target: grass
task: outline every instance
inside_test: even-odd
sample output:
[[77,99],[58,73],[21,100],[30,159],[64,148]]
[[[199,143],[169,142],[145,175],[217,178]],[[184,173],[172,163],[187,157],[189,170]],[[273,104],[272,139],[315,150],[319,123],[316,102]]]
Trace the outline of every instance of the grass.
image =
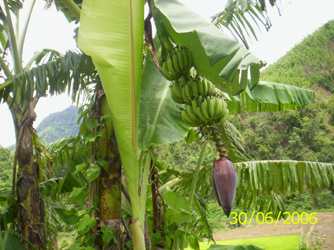
[[[241,239],[233,240],[229,240],[217,241],[216,243],[219,245],[253,245],[261,248],[265,250],[298,250],[299,248],[300,239],[300,235],[286,235],[282,236],[273,236],[254,238]],[[201,250],[205,250],[209,248],[210,245],[213,245],[210,243],[201,243]],[[189,247],[187,250],[191,250]]]

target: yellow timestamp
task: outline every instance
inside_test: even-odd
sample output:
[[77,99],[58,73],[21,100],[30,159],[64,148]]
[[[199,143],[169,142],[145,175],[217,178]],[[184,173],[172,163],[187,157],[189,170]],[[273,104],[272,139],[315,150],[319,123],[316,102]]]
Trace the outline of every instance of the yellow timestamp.
[[286,211],[279,211],[277,215],[272,212],[258,212],[254,211],[250,212],[243,212],[245,211],[238,212],[232,211],[230,215],[231,217],[230,224],[233,225],[239,224],[240,225],[249,225],[254,223],[259,224],[278,224],[281,220],[284,225],[297,224],[311,224],[313,225],[318,223],[317,213],[315,212],[307,213],[309,212]]

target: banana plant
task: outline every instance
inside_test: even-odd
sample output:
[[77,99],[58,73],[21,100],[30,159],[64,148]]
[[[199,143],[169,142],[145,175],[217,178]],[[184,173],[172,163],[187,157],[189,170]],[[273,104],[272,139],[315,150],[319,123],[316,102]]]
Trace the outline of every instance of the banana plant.
[[[121,5],[113,1],[106,1],[102,0],[97,2],[84,1],[80,21],[79,45],[87,54],[91,56],[101,77],[111,112],[126,178],[131,201],[133,220],[132,229],[134,249],[145,249],[143,232],[148,165],[142,156],[154,143],[171,142],[165,139],[155,127],[161,117],[159,113],[165,107],[164,100],[155,102],[155,108],[158,112],[152,112],[151,116],[138,116],[145,108],[139,105],[140,101],[150,103],[140,97],[144,96],[142,76],[142,53],[143,42],[141,38],[144,30],[143,19],[144,2],[128,2]],[[223,94],[232,112],[245,111],[275,111],[301,107],[313,100],[313,95],[310,91],[281,84],[259,82],[259,71],[263,63],[252,55],[237,42],[232,40],[183,6],[180,2],[174,0],[170,1],[158,0],[150,3],[151,11],[150,15],[153,15],[158,32],[173,44],[183,47],[190,51],[194,65],[198,74],[210,80]],[[179,131],[177,135],[174,131],[172,141],[180,140],[185,133]],[[167,89],[163,94],[163,98],[169,95]],[[143,123],[150,126],[142,128]],[[156,64],[155,56],[153,52],[153,60]],[[182,125],[177,128],[187,127]],[[166,130],[161,130],[164,135]],[[160,64],[155,70],[159,70]]]
[[[98,71],[101,78],[109,106],[122,161],[122,165],[126,179],[127,189],[130,197],[133,217],[131,226],[133,245],[135,249],[145,249],[144,230],[146,192],[147,188],[149,159],[146,155],[140,155],[137,138],[138,136],[138,127],[137,115],[142,72],[143,45],[142,36],[143,38],[144,1],[133,1],[123,2],[102,0],[100,1],[84,1],[80,18],[79,46],[87,54],[91,56]],[[97,15],[99,18],[91,18]]]
[[[234,63],[225,65],[226,71],[232,70],[225,74],[218,74],[217,70],[211,75],[209,70],[210,64],[205,63],[201,64],[201,60],[195,57],[195,61],[201,74],[209,78],[216,83],[219,88],[229,93],[227,100],[230,113],[254,111],[276,111],[299,108],[313,100],[313,96],[312,92],[281,84],[257,82],[258,74],[258,69],[262,63],[254,58],[253,62],[249,64],[251,71],[252,78],[249,82],[244,76],[240,82],[236,77],[237,73],[249,71],[242,68],[248,61],[240,63],[242,57],[252,58],[247,51],[239,48],[239,57],[235,56]],[[170,84],[163,76],[159,74],[159,70],[149,60],[151,59],[146,59],[148,63],[145,66],[143,82],[141,88],[142,94],[140,97],[140,110],[138,136],[138,145],[143,151],[160,144],[170,143],[174,141],[181,140],[184,136],[189,126],[183,123],[179,118],[179,113],[182,106],[176,103],[172,100],[168,85]],[[204,42],[207,37],[197,36],[200,44],[199,46],[186,46],[194,55],[197,51],[206,52],[204,54],[208,53],[215,47],[206,47]],[[154,18],[163,19],[166,12],[163,8],[163,3],[157,10]],[[217,58],[222,60],[221,66],[223,69],[223,62],[227,57],[222,57],[218,52],[216,56],[211,55],[210,60],[214,62]],[[173,30],[166,20],[166,24],[162,23],[160,27],[166,25],[166,30],[172,31],[170,36],[173,37]],[[220,78],[225,79],[232,79],[220,84]],[[230,144],[240,150],[240,144]],[[181,40],[178,44],[183,45],[181,35],[176,38]],[[73,7],[74,11],[78,11],[78,7]],[[188,26],[197,27],[193,23]],[[178,5],[178,3],[172,2],[171,4]],[[193,35],[188,37],[197,37]],[[231,72],[231,78],[228,77]],[[199,33],[203,33],[202,29]],[[235,86],[227,86],[230,84]]]
[[33,126],[36,116],[34,110],[40,98],[48,94],[56,94],[61,93],[68,89],[72,93],[77,91],[94,80],[95,70],[89,58],[77,53],[70,52],[63,56],[53,50],[42,50],[25,63],[22,57],[28,28],[36,1],[34,0],[26,2],[29,11],[26,16],[21,16],[23,3],[19,1],[11,1],[5,0],[0,7],[0,49],[1,55],[0,62],[1,68],[0,101],[7,104],[11,112],[16,134],[16,142],[15,157],[13,167],[13,194],[16,198],[17,216],[17,227],[24,246],[28,248],[44,249],[47,235],[45,231],[43,201],[39,189],[40,169],[36,147],[36,134]]

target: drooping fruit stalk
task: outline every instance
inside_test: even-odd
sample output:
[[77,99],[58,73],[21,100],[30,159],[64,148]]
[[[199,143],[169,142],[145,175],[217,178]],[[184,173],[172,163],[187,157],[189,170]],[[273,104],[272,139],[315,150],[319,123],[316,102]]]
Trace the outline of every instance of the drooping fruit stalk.
[[223,208],[225,214],[229,217],[230,211],[231,213],[234,198],[236,189],[236,172],[231,161],[224,156],[219,159],[214,161],[213,176],[214,188],[219,205]]

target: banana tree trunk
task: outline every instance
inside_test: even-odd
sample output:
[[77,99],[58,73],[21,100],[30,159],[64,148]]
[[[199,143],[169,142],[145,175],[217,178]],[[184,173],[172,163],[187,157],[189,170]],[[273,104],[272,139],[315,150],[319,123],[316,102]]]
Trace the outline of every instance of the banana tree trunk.
[[104,140],[104,143],[99,145],[105,149],[103,153],[106,153],[104,159],[109,162],[106,168],[102,170],[99,182],[99,188],[100,192],[99,203],[100,204],[99,208],[100,228],[106,227],[110,229],[113,233],[116,239],[103,248],[105,250],[118,250],[122,249],[121,230],[121,164],[116,142],[114,135],[111,137],[104,137],[109,140]]
[[44,207],[39,188],[39,166],[33,155],[34,149],[33,140],[34,132],[33,123],[36,117],[34,110],[36,102],[31,101],[28,110],[21,116],[21,119],[15,116],[15,121],[21,121],[16,124],[17,131],[16,132],[17,137],[16,156],[18,168],[16,185],[17,203],[17,216],[18,230],[24,245],[26,249],[45,249],[46,244],[44,222]]
[[107,243],[102,241],[102,231],[98,232],[99,237],[97,237],[96,246],[98,249],[109,250],[122,250],[121,215],[121,162],[116,140],[110,118],[104,117],[109,114],[109,110],[102,87],[98,87],[96,95],[95,112],[94,111],[96,118],[100,121],[100,125],[98,128],[100,137],[97,141],[95,148],[95,156],[97,160],[102,160],[107,163],[104,168],[102,168],[100,176],[97,183],[99,192],[98,197],[98,207],[97,216],[99,220],[99,230],[107,229],[112,231],[115,239]]

